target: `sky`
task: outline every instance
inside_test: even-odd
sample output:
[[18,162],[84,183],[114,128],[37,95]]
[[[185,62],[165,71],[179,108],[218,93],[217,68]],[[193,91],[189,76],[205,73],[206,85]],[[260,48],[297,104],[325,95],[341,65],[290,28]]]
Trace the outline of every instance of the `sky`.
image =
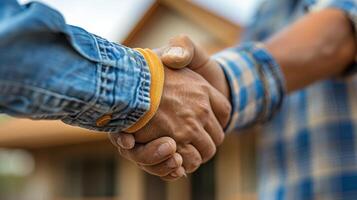
[[[36,0],[42,2],[43,2],[60,11],[64,15],[66,22],[72,25],[80,26],[90,32],[113,41],[122,41],[128,34],[145,13],[148,7],[152,4],[153,0]],[[19,2],[24,3],[30,2],[32,0],[19,0]]]
[[[43,2],[59,10],[65,17],[67,23],[79,26],[91,32],[113,41],[122,42],[136,24],[145,13],[148,8],[155,0],[37,0]],[[245,25],[249,23],[251,19],[256,7],[261,0],[190,0],[208,9],[213,11],[235,23]],[[32,0],[20,0],[18,1],[24,4]]]
[[203,6],[204,7],[216,12],[217,13],[233,22],[238,24],[245,25],[249,24],[252,19],[257,7],[263,0],[191,0],[194,2]]

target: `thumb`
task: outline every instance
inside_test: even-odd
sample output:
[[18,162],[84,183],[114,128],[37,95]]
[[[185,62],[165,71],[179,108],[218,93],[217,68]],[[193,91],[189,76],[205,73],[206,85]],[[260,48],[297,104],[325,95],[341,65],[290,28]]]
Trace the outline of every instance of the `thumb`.
[[209,56],[204,49],[199,46],[194,44],[192,40],[188,36],[182,35],[174,37],[169,40],[169,45],[156,51],[161,58],[163,63],[168,67],[175,69],[180,69],[186,67],[196,71],[203,66],[209,61]]
[[171,44],[165,49],[164,49],[161,59],[164,65],[173,69],[181,69],[186,67],[191,63],[193,56],[193,55],[192,51],[191,51],[185,47],[179,46],[174,45],[176,44]]

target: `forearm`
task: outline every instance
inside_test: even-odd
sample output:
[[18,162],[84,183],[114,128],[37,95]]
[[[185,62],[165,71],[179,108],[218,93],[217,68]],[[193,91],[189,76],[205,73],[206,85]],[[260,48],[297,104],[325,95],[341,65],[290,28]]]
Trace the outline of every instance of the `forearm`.
[[315,5],[309,9],[323,9],[307,15],[266,41],[265,44],[257,43],[244,43],[237,47],[220,52],[215,58],[224,71],[230,87],[232,107],[232,111],[231,119],[228,130],[239,129],[255,124],[264,122],[270,119],[281,107],[285,94],[305,87],[314,82],[335,76],[342,75],[345,70],[350,72],[354,70],[347,70],[348,66],[353,63],[356,52],[356,36],[353,29],[357,25],[356,16],[356,4],[355,0],[341,0],[337,1],[332,1],[328,4]]
[[355,37],[350,20],[343,11],[335,9],[326,9],[315,13],[311,13],[266,41],[266,47],[280,65],[285,79],[287,92],[291,92],[302,88],[316,81],[322,80],[327,78],[341,74],[354,60],[356,53],[356,44]]

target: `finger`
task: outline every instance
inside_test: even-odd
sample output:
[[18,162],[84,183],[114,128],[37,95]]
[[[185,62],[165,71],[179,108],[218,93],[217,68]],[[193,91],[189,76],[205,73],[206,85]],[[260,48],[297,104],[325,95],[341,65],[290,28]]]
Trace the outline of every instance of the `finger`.
[[119,148],[119,152],[120,152],[122,156],[136,163],[143,165],[155,165],[161,163],[161,162],[166,160],[172,156],[173,156],[176,151],[176,142],[172,139],[169,137],[162,137],[145,144],[136,144],[134,148],[129,150]]
[[124,149],[132,149],[135,145],[135,139],[133,134],[123,133],[121,133],[116,136],[116,141],[117,145],[120,145],[118,146]]
[[212,158],[216,152],[216,146],[209,134],[208,134],[204,128],[200,125],[192,124],[197,126],[193,129],[199,131],[195,133],[192,133],[194,137],[193,138],[191,142],[191,143],[199,152],[201,156],[202,160],[202,162],[206,162]]
[[165,47],[161,49],[161,58],[163,63],[167,66],[175,69],[179,69],[185,67],[191,63],[193,58],[194,58],[194,45],[192,41],[186,36],[182,35],[178,36],[177,36],[170,39],[168,46]]
[[173,181],[177,180],[182,177],[187,177],[186,172],[185,174],[185,169],[182,167],[179,168],[172,173],[169,174],[169,175],[161,177],[162,180],[169,181]]
[[183,161],[182,165],[187,173],[191,173],[198,169],[199,167],[202,163],[202,158],[199,152],[193,145],[189,144],[184,144],[186,145],[178,145],[177,150],[178,153],[182,156],[183,160]]
[[212,87],[209,87],[208,91],[210,103],[212,110],[219,123],[221,126],[222,127],[226,127],[229,121],[231,113],[231,105],[230,103],[225,96],[216,89]]
[[108,138],[113,145],[117,147],[119,147],[116,141],[118,136],[118,133],[109,133],[107,134]]
[[108,136],[111,142],[114,146],[123,148],[124,149],[132,149],[135,145],[135,139],[133,135],[132,134],[122,133],[108,133]]
[[223,142],[225,135],[223,129],[217,119],[213,114],[210,115],[210,119],[207,123],[204,128],[208,133],[217,147],[219,145]]
[[156,165],[150,166],[142,166],[142,169],[149,173],[153,175],[159,176],[161,177],[169,175],[169,174],[174,172],[182,165],[183,161],[183,160],[180,154],[176,153],[173,156],[167,160]]
[[[156,139],[162,137],[166,136],[167,134],[166,130],[170,130],[169,126],[168,128],[168,123],[162,123],[162,119],[154,117],[149,124],[145,125],[145,126],[134,134],[135,139],[136,143],[147,143]],[[160,124],[160,126],[156,126],[159,124]]]
[[[193,43],[191,39],[185,35],[181,35],[173,38],[169,41],[169,45],[160,49],[159,53],[162,60],[165,65],[172,68],[180,68],[187,67],[193,70],[199,74],[204,77],[213,77],[209,74],[218,74],[222,73],[221,67],[217,66],[217,63],[211,59],[208,53],[200,46]],[[222,127],[226,127],[228,123],[230,116],[231,106],[229,101],[216,89],[211,88],[212,100],[213,110],[216,116]],[[218,83],[216,84],[214,83],[221,80],[211,79],[213,80],[208,80],[211,84],[215,85],[223,85]],[[223,91],[225,88],[219,88]]]

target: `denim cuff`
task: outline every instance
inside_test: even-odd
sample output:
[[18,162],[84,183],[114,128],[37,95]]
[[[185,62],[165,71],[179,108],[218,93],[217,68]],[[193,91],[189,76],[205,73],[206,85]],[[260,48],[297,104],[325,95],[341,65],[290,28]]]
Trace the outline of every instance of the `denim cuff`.
[[99,54],[100,61],[97,63],[96,90],[95,95],[89,103],[84,107],[79,109],[82,111],[75,116],[69,116],[63,119],[64,122],[70,124],[93,130],[109,132],[119,132],[124,130],[136,123],[150,108],[150,88],[151,78],[149,68],[143,56],[135,50],[110,42],[96,35],[90,35],[94,38]]

